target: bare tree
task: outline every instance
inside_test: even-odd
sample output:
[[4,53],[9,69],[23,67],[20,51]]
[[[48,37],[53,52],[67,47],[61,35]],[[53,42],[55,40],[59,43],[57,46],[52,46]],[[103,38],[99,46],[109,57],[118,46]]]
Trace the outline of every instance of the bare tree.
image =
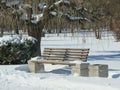
[[113,31],[114,34],[116,39],[118,40],[116,41],[120,41],[120,33],[119,35],[120,31],[120,27],[119,29],[120,21],[120,10],[119,12],[120,8],[120,0],[84,0],[84,6],[85,6],[90,9],[91,13],[91,20],[92,28],[95,32],[96,37],[99,38],[100,36],[101,30],[106,28],[107,29],[111,29],[109,30]]
[[[74,22],[81,23],[85,23],[83,22],[89,21],[89,20],[81,14],[83,13],[81,12],[86,11],[86,9],[78,7],[79,4],[72,0],[47,0],[47,2],[43,2],[39,3],[39,11],[34,11],[34,7],[29,4],[25,4],[19,5],[19,8],[18,9],[14,9],[14,13],[13,14],[15,13],[19,14],[19,18],[22,22],[22,20],[25,21],[26,25],[27,25],[28,33],[31,36],[35,37],[38,41],[38,50],[35,55],[41,55],[41,49],[40,47],[42,31],[47,23],[51,20],[57,17],[58,18],[62,18],[70,23],[76,23]],[[64,5],[64,8],[59,8],[62,7],[63,7]],[[42,0],[44,1],[46,0]]]
[[[81,8],[78,8],[76,3],[71,0],[51,0],[47,3],[40,3],[39,5],[39,9],[41,13],[34,14],[33,11],[33,10],[32,6],[28,5],[28,4],[21,6],[22,7],[18,10],[19,14],[20,12],[22,13],[21,16],[25,18],[22,18],[24,21],[25,19],[28,27],[28,34],[31,36],[35,37],[38,41],[38,50],[36,54],[37,55],[41,55],[40,42],[41,44],[41,37],[42,31],[47,22],[56,17],[63,18],[69,22],[76,22],[80,23],[80,22],[82,23],[86,21],[88,21],[88,19],[87,18],[78,16],[81,11]],[[75,17],[74,13],[69,13],[69,11],[63,10],[62,11],[58,9],[60,7],[63,6],[67,8],[69,8],[73,10],[74,10],[75,13],[78,13],[77,17],[76,15]]]

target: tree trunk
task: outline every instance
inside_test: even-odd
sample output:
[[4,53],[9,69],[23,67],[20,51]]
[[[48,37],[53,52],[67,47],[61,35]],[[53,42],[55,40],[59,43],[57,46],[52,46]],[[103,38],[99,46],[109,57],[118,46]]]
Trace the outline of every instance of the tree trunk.
[[28,8],[27,12],[28,14],[28,22],[26,22],[28,31],[28,35],[33,37],[37,39],[37,49],[35,54],[33,55],[36,56],[41,56],[41,41],[42,29],[44,28],[44,24],[41,23],[43,22],[40,22],[36,24],[31,23],[31,19],[33,11],[32,8]]
[[15,25],[15,34],[19,34],[19,26],[18,28],[19,23],[18,25],[19,20],[17,15],[16,14]]
[[1,37],[3,36],[3,28],[1,28],[0,38]]
[[19,34],[19,31],[17,21],[14,29],[15,29],[14,33],[15,31],[15,34]]
[[38,40],[37,45],[37,50],[35,54],[33,55],[36,56],[41,56],[41,40],[42,34],[42,30],[44,26],[45,25],[35,24],[32,24],[28,25],[28,35],[33,37],[37,39]]
[[35,54],[33,55],[36,56],[41,56],[41,43],[42,31],[46,22],[48,22],[51,18],[49,15],[49,7],[47,8],[43,11],[44,17],[42,17],[42,20],[35,24],[31,23],[31,19],[33,11],[32,8],[30,8],[27,10],[28,16],[28,20],[27,24],[28,28],[28,35],[33,37],[37,39],[38,40],[37,45],[37,50]]

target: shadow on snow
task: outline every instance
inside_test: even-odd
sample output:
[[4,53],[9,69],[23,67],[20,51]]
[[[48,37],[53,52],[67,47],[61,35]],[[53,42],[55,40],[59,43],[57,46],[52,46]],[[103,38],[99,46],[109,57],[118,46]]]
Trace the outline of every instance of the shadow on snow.
[[[90,55],[88,56],[88,60],[110,60],[113,59],[114,60],[114,59],[117,59],[118,61],[120,61],[120,51],[97,51],[96,53],[102,53],[103,52],[103,53],[108,53],[108,55]],[[119,59],[119,60],[118,60]]]

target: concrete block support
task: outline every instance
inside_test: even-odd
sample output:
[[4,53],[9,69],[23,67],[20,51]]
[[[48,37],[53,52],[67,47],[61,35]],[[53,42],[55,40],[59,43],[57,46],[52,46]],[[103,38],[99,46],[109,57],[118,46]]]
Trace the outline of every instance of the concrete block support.
[[31,62],[34,60],[29,60],[28,63],[29,71],[33,73],[42,72],[44,71],[44,64],[42,64],[35,62]]
[[89,65],[89,77],[108,77],[108,65],[98,64],[92,64],[94,65]]
[[88,76],[88,71],[89,73],[88,69],[89,63],[83,63],[79,64],[76,64],[74,67],[73,65],[71,71],[72,75],[76,74],[80,76]]

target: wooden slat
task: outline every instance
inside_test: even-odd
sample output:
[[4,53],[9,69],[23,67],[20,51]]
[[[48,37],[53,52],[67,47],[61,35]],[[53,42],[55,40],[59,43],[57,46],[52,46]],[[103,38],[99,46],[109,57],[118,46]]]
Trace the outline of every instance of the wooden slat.
[[74,56],[68,55],[70,56],[60,55],[46,55],[42,57],[47,58],[87,58],[87,56]]
[[70,56],[67,58],[86,58],[86,56]]
[[67,56],[63,55],[43,55],[43,57],[53,57],[60,58],[58,57],[63,58]]
[[46,48],[43,50],[89,50],[89,48]]
[[63,61],[64,59],[65,58],[61,58],[51,57],[46,58],[48,57],[44,58],[44,59],[51,60],[59,60]]
[[66,58],[62,59],[52,58],[50,59],[49,57],[48,59],[44,59],[46,60],[50,61],[48,60],[59,61],[76,61],[74,60],[86,61],[88,59],[82,58],[77,59],[73,58],[68,58],[64,59]]
[[66,53],[64,52],[44,52],[43,55],[46,54],[62,54],[62,55]]
[[43,52],[62,52],[75,53],[86,52],[90,52],[87,50],[83,50],[85,51],[81,50],[73,50],[75,51],[69,50],[46,50]]
[[40,60],[42,61],[38,60],[34,60],[31,62],[37,63],[41,63],[52,64],[56,64],[69,65],[73,65],[71,66],[75,65],[75,63],[71,63],[68,61],[59,61],[47,60]]
[[66,50],[44,50],[44,52],[66,52]]
[[65,59],[69,60],[78,60],[87,59],[83,57],[77,58],[72,57],[68,58]]
[[61,54],[57,53],[53,54],[51,53],[49,54],[44,54],[43,57],[54,56],[69,56],[67,57],[72,56],[74,57],[75,56],[88,56],[88,53],[84,54],[73,54],[75,53],[71,54]]
[[68,60],[69,61],[70,60],[74,60],[72,61],[77,60],[86,60],[86,58],[66,58],[65,61]]
[[77,60],[85,62],[88,60],[86,59],[78,59],[70,58],[72,59],[64,60],[65,61],[74,61],[76,60],[79,61]]
[[82,52],[80,53],[68,53],[65,55],[70,55],[81,56],[85,56],[89,54],[85,52],[84,53]]
[[76,55],[74,54],[82,55],[86,55],[90,52],[60,52],[56,51],[58,52],[50,51],[52,52],[43,52],[43,55],[48,54],[59,54],[64,55],[62,54],[67,54]]
[[72,61],[77,60],[84,61],[88,60],[85,58],[47,58],[46,60],[50,61],[48,60],[60,61]]

